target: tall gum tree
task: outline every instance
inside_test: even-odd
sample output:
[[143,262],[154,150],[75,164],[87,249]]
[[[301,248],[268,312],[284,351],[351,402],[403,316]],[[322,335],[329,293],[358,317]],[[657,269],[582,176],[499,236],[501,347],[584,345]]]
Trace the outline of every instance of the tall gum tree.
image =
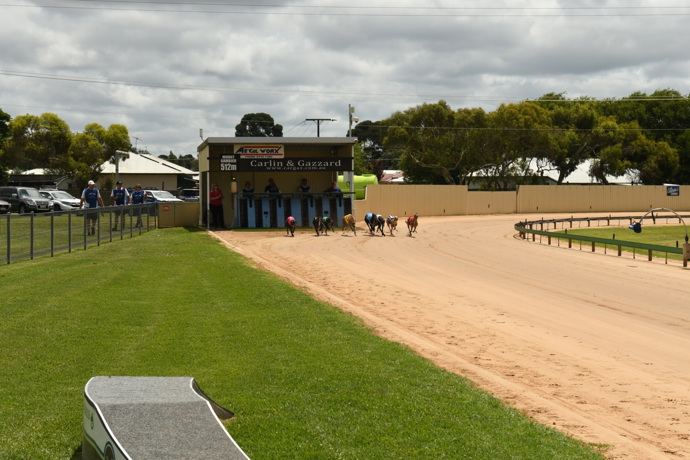
[[406,180],[414,182],[429,183],[462,184],[476,167],[477,163],[475,155],[477,151],[472,144],[474,129],[485,123],[485,113],[480,109],[462,110],[455,113],[446,102],[442,100],[437,103],[431,104],[426,103],[402,112],[397,112],[382,122],[384,131],[383,144],[385,148],[399,152],[400,167],[405,173]]
[[68,152],[72,138],[72,134],[68,125],[56,115],[51,113],[45,113],[40,116],[28,115],[17,116],[9,124],[9,136],[4,147],[6,164],[11,168],[22,170],[37,168],[43,168],[49,171],[60,171],[67,162]]

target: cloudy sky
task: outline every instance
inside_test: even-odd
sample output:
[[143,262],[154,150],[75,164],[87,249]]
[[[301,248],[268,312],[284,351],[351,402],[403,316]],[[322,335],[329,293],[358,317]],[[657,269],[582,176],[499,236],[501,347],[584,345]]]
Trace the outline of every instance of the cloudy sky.
[[196,154],[201,128],[205,137],[234,136],[234,127],[246,113],[266,112],[284,127],[284,136],[317,136],[317,123],[305,119],[336,119],[319,123],[321,136],[345,136],[348,130],[348,104],[353,105],[360,120],[381,120],[396,112],[427,102],[447,101],[453,108],[476,107],[492,110],[500,103],[516,102],[554,92],[573,98],[584,95],[598,98],[625,97],[636,91],[648,93],[668,87],[689,94],[690,1],[647,1],[467,0],[385,0],[240,0],[158,1],[0,0],[0,108],[11,115],[56,113],[77,133],[88,123],[127,125],[133,144],[154,154]]

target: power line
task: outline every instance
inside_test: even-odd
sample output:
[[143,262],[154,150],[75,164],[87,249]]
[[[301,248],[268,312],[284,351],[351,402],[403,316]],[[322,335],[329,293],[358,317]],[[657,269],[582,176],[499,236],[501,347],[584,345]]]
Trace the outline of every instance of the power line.
[[[0,70],[0,75],[5,75],[19,77],[83,83],[105,84],[110,85],[167,89],[247,94],[248,93],[271,94],[294,94],[341,98],[346,97],[354,97],[382,99],[451,100],[458,100],[480,102],[504,102],[509,101],[518,102],[522,101],[531,102],[583,103],[589,100],[571,99],[530,99],[522,97],[503,96],[461,95],[406,94],[382,93],[362,93],[306,90],[285,89],[251,88],[212,87],[151,82],[129,81],[66,75],[44,74],[6,70]],[[675,97],[645,98],[626,98],[625,101],[659,101],[688,100],[687,96]]]
[[[334,16],[399,17],[465,17],[469,18],[488,17],[532,18],[537,17],[636,17],[665,16],[690,16],[690,7],[657,6],[579,7],[467,7],[411,6],[401,7],[397,6],[305,5],[253,4],[228,2],[214,3],[145,1],[88,0],[89,4],[100,3],[109,4],[157,5],[164,8],[56,5],[0,4],[1,7],[37,8],[71,10],[133,11],[142,12],[226,14],[253,15]],[[249,8],[252,10],[223,10],[199,9],[198,6],[209,7]],[[174,9],[165,7],[188,6],[196,9]],[[87,0],[74,0],[78,2],[87,2]],[[392,13],[392,11],[404,11],[400,13]]]

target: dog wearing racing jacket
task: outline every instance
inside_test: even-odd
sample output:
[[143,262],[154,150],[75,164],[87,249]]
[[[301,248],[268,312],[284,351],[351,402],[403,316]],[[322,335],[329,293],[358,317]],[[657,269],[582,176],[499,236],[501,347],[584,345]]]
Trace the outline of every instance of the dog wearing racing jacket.
[[372,213],[367,213],[364,218],[364,220],[369,229],[371,235],[372,233],[373,235],[376,225],[376,214]]
[[286,233],[292,237],[294,237],[294,233],[296,226],[296,220],[293,216],[289,216],[286,220]]
[[334,225],[333,220],[330,216],[326,216],[322,217],[315,216],[312,222],[317,236],[318,236],[322,233],[325,233],[325,235],[328,235],[328,230],[334,231]]
[[374,217],[373,222],[374,222],[373,227],[373,233],[375,234],[378,229],[381,232],[382,236],[385,236],[385,230],[384,232],[385,224],[385,218],[381,215],[377,215]]
[[312,221],[313,226],[315,230],[317,236],[319,236],[321,231],[322,231],[323,225],[321,218],[317,216],[315,216]]
[[413,216],[408,217],[407,221],[406,221],[409,233],[409,236],[412,236],[412,233],[416,233],[417,231],[418,219],[418,214],[416,214]]
[[326,236],[328,234],[329,229],[332,233],[334,230],[334,223],[333,219],[329,216],[323,216],[322,219],[323,228],[325,232]]
[[356,223],[354,216],[352,214],[348,214],[343,217],[342,222],[342,232],[344,233],[346,228],[348,228],[352,230],[355,236],[356,236],[356,227],[355,223]]
[[389,230],[391,237],[393,234],[393,230],[397,231],[398,218],[397,216],[389,215],[386,219],[386,223]]

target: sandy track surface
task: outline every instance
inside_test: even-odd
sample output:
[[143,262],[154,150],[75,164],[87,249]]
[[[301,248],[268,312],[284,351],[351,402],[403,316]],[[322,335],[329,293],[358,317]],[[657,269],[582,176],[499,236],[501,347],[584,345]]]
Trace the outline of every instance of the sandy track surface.
[[217,232],[227,246],[255,261],[257,265],[302,288],[315,297],[357,315],[383,337],[404,343],[444,368],[473,380],[477,385],[536,420],[589,443],[610,445],[605,454],[610,459],[690,459],[690,272],[679,263],[649,262],[644,258],[619,257],[525,241],[517,238],[513,223],[536,216],[496,216],[420,217],[418,233],[408,237],[404,224],[393,237],[373,236],[364,231],[332,234],[316,237],[313,232],[298,232],[293,239],[281,233]]

